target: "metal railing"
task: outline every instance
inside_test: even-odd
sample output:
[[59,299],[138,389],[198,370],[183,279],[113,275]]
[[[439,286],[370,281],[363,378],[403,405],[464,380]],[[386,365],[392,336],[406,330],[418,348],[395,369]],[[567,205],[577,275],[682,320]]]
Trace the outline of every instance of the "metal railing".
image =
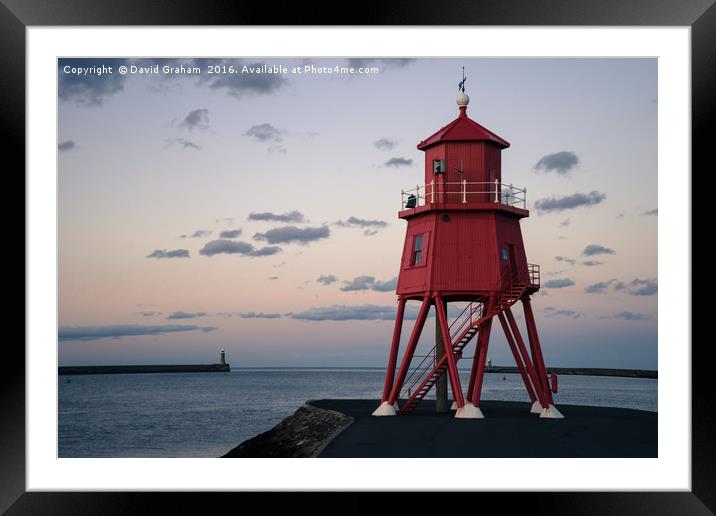
[[511,184],[503,184],[496,180],[492,182],[470,182],[465,180],[458,182],[441,182],[437,183],[433,180],[430,184],[420,185],[408,190],[401,190],[401,209],[413,208],[438,203],[497,203],[509,206],[515,206],[526,209],[526,188],[515,187]]
[[540,287],[541,277],[540,265],[528,263],[529,282],[529,286],[538,288]]

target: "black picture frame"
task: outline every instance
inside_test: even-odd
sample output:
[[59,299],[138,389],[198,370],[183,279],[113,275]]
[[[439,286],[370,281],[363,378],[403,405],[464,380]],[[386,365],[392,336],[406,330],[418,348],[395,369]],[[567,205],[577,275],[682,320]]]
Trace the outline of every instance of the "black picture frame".
[[[715,171],[713,144],[708,135],[716,119],[716,0],[551,0],[499,0],[435,2],[420,0],[380,2],[349,9],[347,4],[321,6],[295,2],[280,6],[267,2],[244,3],[215,0],[142,1],[138,0],[0,0],[0,118],[5,127],[3,143],[5,162],[17,165],[4,167],[6,179],[15,178],[24,192],[24,183],[18,170],[25,165],[25,31],[28,26],[199,25],[454,25],[691,26],[692,58],[692,170]],[[7,340],[3,355],[5,366],[0,379],[0,431],[0,510],[11,514],[125,514],[186,509],[189,496],[212,508],[218,503],[236,503],[238,496],[247,507],[256,507],[258,494],[168,493],[25,493],[25,354],[17,341]],[[692,345],[692,492],[490,493],[479,494],[479,507],[502,505],[511,512],[524,508],[533,513],[568,514],[713,514],[716,510],[716,410],[709,380],[713,375],[707,355],[709,342]],[[273,494],[270,513],[287,511],[294,514],[305,503],[314,511],[335,511],[335,507],[314,502],[319,494]],[[352,494],[343,503],[346,512],[363,513],[375,506],[374,494]],[[403,512],[420,508],[426,501],[425,495],[414,494],[401,500]],[[6,220],[16,220],[15,212],[6,216]],[[450,495],[452,503],[465,497]],[[6,200],[11,198],[13,190],[7,189]]]

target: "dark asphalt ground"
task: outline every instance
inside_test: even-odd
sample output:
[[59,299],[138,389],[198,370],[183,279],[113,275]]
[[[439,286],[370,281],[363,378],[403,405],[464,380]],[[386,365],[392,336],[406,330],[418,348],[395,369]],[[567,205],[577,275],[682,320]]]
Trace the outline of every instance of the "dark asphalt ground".
[[319,457],[434,457],[453,458],[464,457],[525,458],[534,457],[613,458],[658,457],[658,413],[628,409],[566,405],[556,405],[565,419],[540,419],[537,414],[529,414],[530,404],[521,402],[481,401],[481,407],[486,419],[473,420],[453,418],[454,412],[439,415],[434,412],[434,401],[424,400],[412,414],[393,417],[372,417],[371,413],[380,403],[376,400],[317,400],[309,403],[314,406],[344,413],[353,417],[355,422],[335,438],[321,453]]

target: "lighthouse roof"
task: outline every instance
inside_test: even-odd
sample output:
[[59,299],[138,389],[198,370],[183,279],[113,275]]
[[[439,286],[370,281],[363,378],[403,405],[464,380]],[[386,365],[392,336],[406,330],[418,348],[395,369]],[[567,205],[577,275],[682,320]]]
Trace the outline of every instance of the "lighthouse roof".
[[446,141],[489,141],[503,148],[509,147],[510,143],[471,119],[466,114],[466,106],[460,106],[460,115],[454,120],[418,144],[416,148],[423,150],[438,143]]

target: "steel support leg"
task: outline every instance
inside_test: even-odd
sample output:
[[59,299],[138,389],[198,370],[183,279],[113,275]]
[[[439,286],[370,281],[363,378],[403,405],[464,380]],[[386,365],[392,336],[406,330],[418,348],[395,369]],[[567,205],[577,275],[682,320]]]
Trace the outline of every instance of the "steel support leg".
[[545,395],[537,373],[531,361],[513,314],[512,313],[509,307],[504,311],[515,339],[517,345],[526,366],[535,389],[535,393],[540,403],[543,408],[549,408],[549,403]]
[[553,403],[552,395],[547,375],[534,316],[529,298],[525,297],[522,301],[527,329],[533,361],[541,380],[545,395],[549,403]]
[[532,404],[537,399],[532,385],[527,373],[523,362],[518,351],[511,332],[503,313],[499,313],[498,317],[513,356],[516,363]]
[[483,332],[483,339],[480,349],[478,366],[473,388],[471,401],[475,407],[479,407],[481,392],[484,376],[485,363],[486,361],[492,322],[492,318],[490,318],[481,325],[480,332]]
[[401,334],[404,315],[405,310],[406,300],[402,298],[399,300],[395,323],[387,369],[383,392],[381,400],[382,402],[387,401],[390,396],[393,384]]
[[423,300],[420,310],[404,354],[398,374],[393,384],[391,393],[387,401],[389,405],[393,405],[397,399],[406,377],[409,366],[420,336],[423,327],[430,307],[432,303],[430,297],[426,296]]
[[445,306],[441,297],[436,297],[436,310],[438,317],[438,323],[440,324],[443,337],[442,342],[444,347],[452,393],[458,409],[462,408],[465,404],[455,358],[453,351],[446,314]]
[[478,335],[477,335],[474,353],[468,384],[468,391],[467,389],[466,399],[471,400],[474,388],[474,384],[477,372],[479,360],[481,345],[483,338],[483,332],[481,326],[478,330]]

